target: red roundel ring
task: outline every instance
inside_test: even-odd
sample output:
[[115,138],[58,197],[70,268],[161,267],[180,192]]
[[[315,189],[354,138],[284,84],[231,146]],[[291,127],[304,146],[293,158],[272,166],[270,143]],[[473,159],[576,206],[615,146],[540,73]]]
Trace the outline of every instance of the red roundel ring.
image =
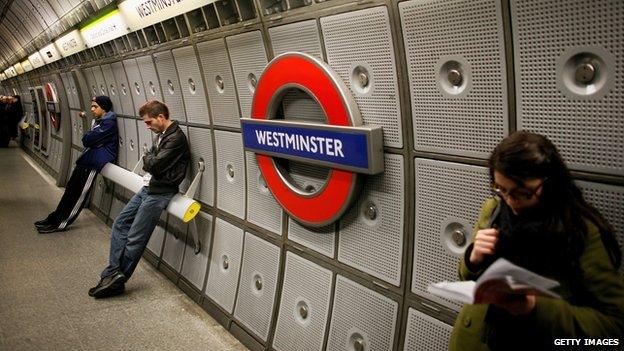
[[[348,126],[361,125],[361,117],[355,103],[346,86],[327,64],[309,55],[301,53],[285,53],[272,60],[263,73],[257,85],[252,104],[251,115],[252,119],[272,119],[282,95],[290,88],[300,88],[315,98],[324,111],[327,123],[333,125]],[[293,190],[278,170],[271,156],[256,154],[258,165],[268,187],[284,210],[301,223],[317,227],[332,223],[344,213],[352,201],[358,182],[358,174],[350,171],[331,169],[324,187],[313,194],[305,194]]]

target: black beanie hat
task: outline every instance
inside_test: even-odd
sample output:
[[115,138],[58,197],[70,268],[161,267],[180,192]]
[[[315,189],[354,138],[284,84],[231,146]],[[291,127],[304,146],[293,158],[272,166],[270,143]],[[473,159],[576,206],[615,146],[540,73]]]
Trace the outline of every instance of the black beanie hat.
[[99,95],[101,96],[96,96],[91,100],[97,103],[101,108],[107,112],[111,110],[113,106],[112,107],[112,102],[109,97],[104,95]]

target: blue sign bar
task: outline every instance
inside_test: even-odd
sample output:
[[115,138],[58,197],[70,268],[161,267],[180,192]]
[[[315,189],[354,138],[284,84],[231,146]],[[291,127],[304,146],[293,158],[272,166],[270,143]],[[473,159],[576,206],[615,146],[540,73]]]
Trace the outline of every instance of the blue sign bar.
[[343,169],[366,173],[371,173],[371,168],[369,154],[372,149],[371,140],[375,129],[359,127],[339,127],[327,125],[316,125],[283,121],[269,120],[243,119],[241,121],[244,147],[250,151],[282,158],[299,160],[309,163],[323,165],[334,168]]

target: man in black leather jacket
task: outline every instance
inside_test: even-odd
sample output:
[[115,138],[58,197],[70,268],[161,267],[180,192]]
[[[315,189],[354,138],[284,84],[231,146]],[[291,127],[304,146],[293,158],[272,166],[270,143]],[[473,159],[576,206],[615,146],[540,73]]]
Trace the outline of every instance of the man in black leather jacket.
[[89,290],[89,295],[96,298],[100,298],[123,294],[125,283],[133,273],[154,230],[162,212],[168,205],[173,196],[178,193],[180,183],[184,180],[186,171],[190,158],[190,153],[186,137],[176,121],[170,120],[168,108],[164,103],[157,101],[149,101],[140,108],[139,113],[147,127],[158,135],[157,144],[145,153],[142,159],[143,163],[143,169],[147,172],[144,178],[144,186],[128,203],[120,213],[113,224],[109,257],[109,264],[101,274],[100,282],[94,287]]

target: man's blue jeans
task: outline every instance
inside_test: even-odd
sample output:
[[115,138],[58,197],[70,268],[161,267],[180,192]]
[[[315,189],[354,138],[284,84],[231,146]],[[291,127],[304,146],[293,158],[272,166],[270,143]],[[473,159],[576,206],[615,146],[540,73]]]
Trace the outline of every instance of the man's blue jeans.
[[120,271],[125,275],[127,280],[132,275],[155,228],[162,212],[168,205],[170,201],[175,194],[148,194],[148,190],[145,185],[127,204],[120,213],[113,224],[109,257],[109,264],[101,274],[102,279],[118,271]]

